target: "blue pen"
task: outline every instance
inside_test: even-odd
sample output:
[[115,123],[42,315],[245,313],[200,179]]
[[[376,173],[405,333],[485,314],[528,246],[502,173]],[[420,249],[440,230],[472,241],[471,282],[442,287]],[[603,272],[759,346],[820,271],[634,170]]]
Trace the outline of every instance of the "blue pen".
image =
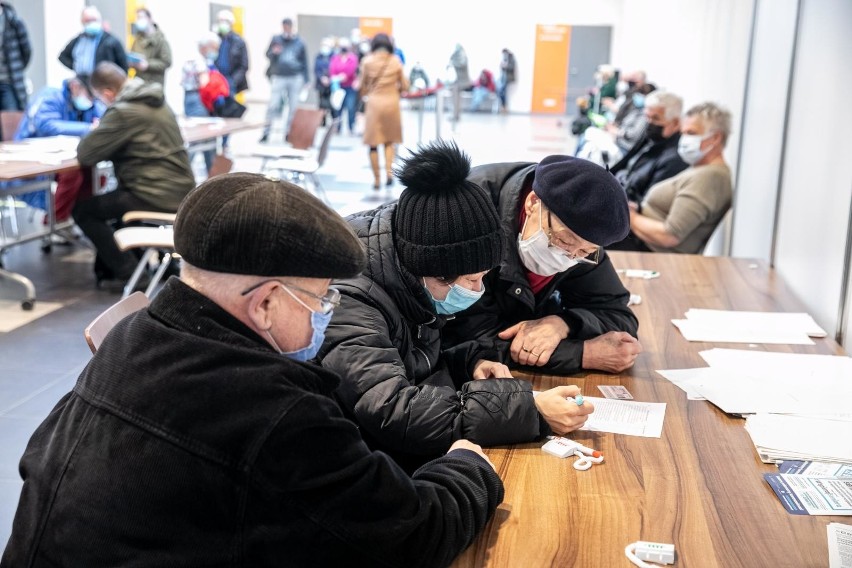
[[582,406],[584,402],[584,398],[583,398],[582,394],[577,394],[579,395],[575,396],[573,400],[575,401],[578,406]]

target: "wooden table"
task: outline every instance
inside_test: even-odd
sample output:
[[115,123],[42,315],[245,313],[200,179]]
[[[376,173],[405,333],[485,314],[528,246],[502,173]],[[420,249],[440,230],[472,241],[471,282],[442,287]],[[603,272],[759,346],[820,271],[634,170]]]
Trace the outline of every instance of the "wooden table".
[[[830,521],[850,523],[849,517],[796,516],[787,513],[761,475],[778,469],[760,462],[741,419],[726,415],[707,401],[688,401],[684,393],[653,370],[707,366],[697,352],[714,347],[749,349],[747,344],[688,343],[670,322],[692,308],[780,311],[806,311],[782,280],[765,263],[739,259],[644,253],[611,253],[617,268],[657,269],[662,275],[654,280],[624,279],[627,289],[642,296],[642,304],[633,307],[640,323],[640,340],[645,350],[631,370],[620,375],[589,373],[570,378],[539,375],[528,376],[538,390],[565,384],[578,384],[588,396],[601,396],[597,385],[624,385],[638,401],[668,403],[662,437],[657,439],[579,431],[570,436],[605,453],[605,463],[582,473],[572,469],[573,459],[561,460],[540,451],[541,442],[486,450],[505,483],[506,498],[484,532],[454,565],[460,567],[486,566],[503,567],[608,567],[632,566],[624,555],[624,546],[638,540],[676,544],[676,567],[828,567],[826,526]],[[815,346],[760,346],[755,349],[780,352],[844,354],[832,339],[817,339]]]
[[250,121],[234,118],[210,118],[178,117],[182,135],[187,144],[187,149],[191,152],[209,150],[216,150],[218,154],[222,152],[221,141],[224,136],[241,131],[260,128],[266,124],[262,121]]

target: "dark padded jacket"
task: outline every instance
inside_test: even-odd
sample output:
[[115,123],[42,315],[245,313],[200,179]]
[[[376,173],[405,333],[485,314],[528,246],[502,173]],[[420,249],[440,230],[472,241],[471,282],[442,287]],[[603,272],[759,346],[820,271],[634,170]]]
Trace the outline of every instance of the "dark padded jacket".
[[392,219],[397,204],[393,203],[374,210],[353,215],[347,219],[368,251],[368,267],[361,276],[335,283],[342,293],[341,305],[335,310],[320,355],[323,366],[344,374],[337,394],[342,406],[359,424],[367,442],[391,454],[404,465],[444,452],[456,439],[465,438],[483,445],[509,444],[532,440],[549,432],[549,428],[536,410],[529,382],[511,379],[471,380],[472,368],[479,359],[493,359],[496,354],[489,346],[471,342],[446,353],[440,353],[441,331],[449,316],[437,316],[420,279],[400,265],[393,242]]
[[[628,200],[641,203],[645,195],[653,185],[670,178],[685,170],[688,166],[680,157],[677,150],[680,137],[678,133],[654,145],[644,136],[630,149],[626,155],[613,166],[610,170],[625,190]],[[636,157],[632,165],[629,163]]]
[[503,498],[503,485],[492,467],[474,452],[458,449],[429,463],[409,478],[388,456],[368,450],[354,424],[345,419],[331,396],[339,377],[315,364],[295,362],[274,352],[265,340],[206,297],[173,277],[147,308],[125,319],[110,332],[71,392],[61,400],[31,438],[19,468],[24,482],[11,536],[0,563],[1,568],[43,567],[170,566],[197,567],[446,566],[476,538]]
[[519,215],[524,187],[529,187],[536,167],[535,163],[502,163],[474,167],[468,179],[490,193],[501,218],[504,237],[503,259],[500,268],[487,274],[485,295],[474,305],[461,313],[443,329],[444,348],[454,348],[474,340],[497,350],[505,362],[510,362],[508,351],[510,342],[497,339],[497,333],[519,322],[556,315],[564,319],[570,330],[569,337],[561,342],[544,369],[557,374],[572,374],[582,369],[583,342],[610,331],[623,331],[637,337],[639,322],[628,305],[629,293],[622,284],[608,256],[604,252],[598,265],[579,264],[555,276],[538,294],[533,294],[518,254]]
[[[107,32],[102,32],[101,36],[96,48],[94,66],[104,61],[113,62],[124,70],[128,71],[128,66],[126,58],[126,53],[121,41],[114,36]],[[66,46],[60,54],[58,59],[63,65],[72,70],[74,69],[74,49],[77,43],[84,34],[80,34],[71,40]]]

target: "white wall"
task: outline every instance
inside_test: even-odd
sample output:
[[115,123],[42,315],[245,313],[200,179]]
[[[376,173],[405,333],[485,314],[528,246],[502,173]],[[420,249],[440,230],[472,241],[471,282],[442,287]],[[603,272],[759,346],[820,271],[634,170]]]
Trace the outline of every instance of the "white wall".
[[733,236],[731,253],[735,256],[769,260],[773,235],[783,141],[785,116],[797,11],[798,0],[757,0],[754,44],[751,62],[748,99],[744,110],[745,118],[743,125],[740,169],[733,209]]
[[796,57],[785,165],[782,172],[781,204],[775,265],[778,271],[803,301],[817,321],[831,334],[836,330],[843,268],[852,194],[852,138],[848,132],[852,122],[852,107],[849,103],[849,94],[852,90],[852,76],[848,72],[848,58],[852,50],[852,36],[848,29],[852,16],[852,4],[847,0],[803,0],[798,47]]

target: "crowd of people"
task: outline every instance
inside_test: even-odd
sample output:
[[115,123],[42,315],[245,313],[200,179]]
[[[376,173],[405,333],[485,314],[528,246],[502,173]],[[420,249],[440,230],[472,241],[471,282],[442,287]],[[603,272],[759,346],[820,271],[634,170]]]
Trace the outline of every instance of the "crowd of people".
[[644,71],[635,71],[619,77],[612,65],[599,66],[596,79],[599,84],[577,103],[581,113],[572,125],[573,132],[579,136],[576,155],[607,167],[623,187],[630,204],[630,232],[625,239],[611,245],[610,249],[700,254],[731,206],[733,195],[731,172],[723,157],[723,152],[731,131],[731,114],[712,101],[698,104],[683,112],[683,98],[669,91],[659,90],[647,80]]
[[[170,47],[147,9],[137,11],[133,49],[127,54],[91,6],[82,11],[83,32],[69,43],[60,58],[76,74],[58,89],[45,89],[34,98],[19,129],[20,139],[67,132],[81,137],[77,155],[82,169],[59,179],[64,206],[97,249],[97,281],[124,283],[137,262],[113,243],[114,222],[132,208],[175,213],[174,246],[182,261],[180,276],[169,279],[148,307],[116,324],[70,391],[33,434],[19,468],[24,482],[10,540],[0,563],[105,566],[143,558],[150,564],[311,565],[446,566],[478,536],[503,499],[503,482],[481,447],[526,442],[576,431],[596,409],[570,384],[539,392],[513,374],[522,369],[564,375],[585,371],[619,373],[632,367],[642,352],[638,321],[606,249],[699,252],[731,204],[730,170],[721,156],[731,129],[730,113],[710,102],[683,111],[681,97],[649,86],[641,72],[630,74],[622,94],[608,68],[590,106],[612,112],[612,126],[599,129],[618,149],[620,158],[608,169],[580,156],[552,155],[537,161],[478,165],[454,143],[439,140],[420,147],[395,167],[395,145],[401,143],[400,98],[415,83],[429,85],[425,73],[408,81],[401,52],[388,35],[379,32],[366,43],[324,39],[312,68],[322,105],[346,114],[349,133],[360,101],[365,107],[365,133],[376,190],[397,180],[403,187],[399,200],[344,218],[296,185],[257,174],[237,173],[212,177],[197,187],[177,121],[163,98],[163,72],[171,63]],[[217,15],[216,31],[198,40],[199,59],[182,66],[187,116],[222,113],[247,86],[248,55],[245,40],[234,32],[234,15],[225,9]],[[310,83],[309,51],[287,18],[267,49],[272,94],[262,141],[269,142],[272,122],[288,107],[287,124]],[[484,72],[471,84],[464,49],[458,44],[452,55],[455,95],[468,83],[506,99],[506,86],[516,79],[514,56],[504,49],[499,80]],[[103,159],[114,162],[118,188],[101,196],[84,195],[86,172]],[[15,14],[2,3],[7,26]]]

